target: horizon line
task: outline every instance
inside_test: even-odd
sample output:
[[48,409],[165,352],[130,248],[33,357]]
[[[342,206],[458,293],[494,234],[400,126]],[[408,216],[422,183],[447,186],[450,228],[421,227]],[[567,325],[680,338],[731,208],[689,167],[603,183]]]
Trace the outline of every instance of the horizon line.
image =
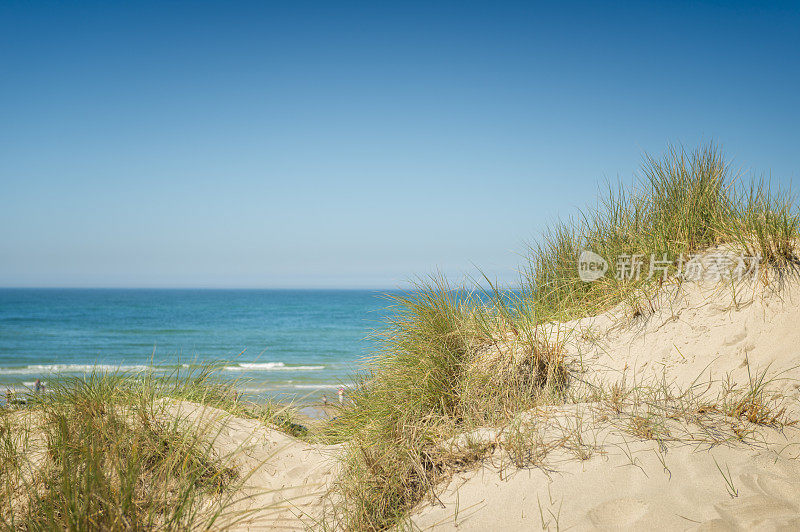
[[157,285],[151,286],[143,285],[139,286],[101,285],[0,285],[0,290],[53,290],[57,289],[74,290],[135,290],[139,289],[144,290],[332,290],[362,290],[366,291],[375,290],[404,290],[402,286],[389,287],[383,286],[367,286],[363,287],[357,286],[344,286],[340,287],[324,286],[169,286]]

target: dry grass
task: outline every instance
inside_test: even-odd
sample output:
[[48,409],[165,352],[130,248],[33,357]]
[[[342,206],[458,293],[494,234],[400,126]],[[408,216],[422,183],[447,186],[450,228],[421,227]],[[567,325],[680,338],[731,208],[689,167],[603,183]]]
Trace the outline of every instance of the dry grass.
[[[629,301],[634,316],[652,312],[652,286],[659,287],[665,271],[655,269],[651,278],[649,268],[651,257],[661,262],[667,275],[675,275],[692,255],[722,244],[734,245],[746,255],[761,257],[761,272],[766,281],[770,273],[780,277],[797,271],[800,262],[796,248],[800,234],[800,214],[790,192],[772,188],[760,178],[746,179],[733,173],[713,144],[690,153],[672,147],[661,161],[646,155],[640,174],[631,188],[609,187],[594,210],[581,213],[576,221],[558,224],[545,233],[544,238],[530,247],[528,264],[525,269],[523,297],[544,322],[598,314],[623,301]],[[608,260],[611,271],[597,281],[586,283],[579,278],[576,262],[581,250],[591,250]],[[613,274],[617,257],[640,255],[643,261],[641,278],[637,279],[618,278]]]
[[[383,529],[399,522],[410,508],[452,472],[485,456],[490,446],[445,446],[448,440],[473,428],[506,423],[521,407],[527,408],[558,396],[565,383],[562,351],[551,339],[527,333],[528,322],[521,315],[513,315],[506,303],[491,297],[452,289],[442,279],[433,279],[430,284],[420,286],[413,292],[395,298],[395,317],[381,336],[385,350],[370,362],[370,370],[352,395],[352,401],[328,427],[328,438],[348,443],[345,471],[338,485],[341,503],[329,525],[354,530]],[[501,353],[505,335],[497,329],[501,322],[511,331],[520,349],[512,364],[505,363],[499,374],[495,365],[487,363],[494,353]]]
[[[690,153],[672,148],[662,160],[646,156],[641,173],[633,188],[609,187],[596,209],[553,227],[531,249],[520,292],[455,289],[438,276],[393,299],[393,317],[378,335],[383,348],[370,359],[347,403],[318,434],[309,434],[293,421],[290,410],[239,404],[231,390],[202,374],[168,381],[100,378],[72,382],[55,392],[49,405],[34,405],[46,465],[33,477],[22,458],[34,437],[16,427],[8,414],[0,418],[0,515],[9,529],[180,529],[210,527],[225,508],[225,492],[237,483],[224,458],[215,455],[206,440],[184,426],[165,422],[154,408],[154,398],[168,396],[208,404],[261,420],[293,435],[347,446],[343,471],[331,496],[334,503],[319,527],[353,530],[380,530],[404,525],[409,510],[451,475],[501,450],[513,467],[542,467],[555,449],[582,461],[601,451],[590,433],[603,423],[637,439],[714,445],[749,440],[758,424],[781,428],[793,424],[765,373],[754,375],[746,387],[725,386],[716,395],[708,382],[680,390],[663,382],[590,385],[575,380],[563,348],[572,331],[561,330],[558,321],[597,314],[625,301],[632,320],[653,314],[661,285],[660,276],[621,280],[610,274],[590,284],[580,280],[576,263],[580,250],[589,249],[612,261],[619,255],[667,256],[666,272],[674,275],[681,266],[678,258],[726,244],[762,257],[762,280],[796,273],[800,216],[790,196],[757,180],[745,187],[712,145]],[[546,406],[590,402],[592,407],[560,423],[553,434]],[[464,437],[486,427],[498,428],[502,438]],[[539,411],[520,422],[519,414]]]
[[162,397],[172,397],[236,409],[229,386],[213,378],[213,370],[205,370],[163,379],[151,375],[95,374],[54,383],[47,395],[33,398],[29,407],[4,413],[0,419],[0,522],[4,528],[14,530],[175,530],[218,528],[218,519],[225,514],[243,477],[234,465],[235,456],[219,456],[214,447],[215,434],[168,413]]
[[800,233],[800,216],[788,192],[773,191],[760,179],[745,188],[713,145],[689,153],[673,148],[661,160],[646,155],[640,176],[632,188],[610,187],[593,211],[579,214],[577,221],[556,224],[530,250],[521,292],[492,291],[484,293],[452,288],[439,277],[394,300],[395,317],[380,334],[384,349],[373,357],[347,405],[326,429],[326,441],[346,442],[348,453],[336,492],[339,502],[324,527],[375,531],[402,524],[409,509],[449,475],[496,450],[493,442],[454,446],[447,443],[480,427],[507,427],[503,445],[514,465],[537,464],[554,448],[570,449],[575,458],[587,459],[596,449],[584,440],[580,418],[558,439],[545,444],[536,426],[512,424],[517,413],[539,406],[595,398],[606,411],[597,415],[613,421],[634,437],[664,441],[676,438],[713,442],[746,436],[742,421],[779,426],[790,422],[781,409],[775,409],[759,380],[749,391],[729,389],[727,395],[711,398],[693,388],[677,392],[664,384],[628,387],[622,382],[585,393],[572,389],[568,362],[564,355],[565,332],[546,324],[600,313],[626,301],[633,320],[653,313],[661,276],[621,279],[609,274],[590,284],[579,279],[576,257],[587,248],[611,261],[622,254],[667,257],[666,273],[673,276],[682,265],[679,260],[721,244],[731,245],[762,258],[762,278],[775,274],[781,278],[796,271],[799,262],[795,247]]

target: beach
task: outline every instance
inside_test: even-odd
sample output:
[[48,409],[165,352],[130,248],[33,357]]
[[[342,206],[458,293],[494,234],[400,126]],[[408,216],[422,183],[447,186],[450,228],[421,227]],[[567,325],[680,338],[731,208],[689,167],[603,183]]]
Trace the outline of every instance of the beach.
[[800,531],[800,105],[800,2],[336,2],[204,1],[68,2],[0,1],[0,498],[0,532],[261,532]]
[[[546,334],[568,337],[566,356],[583,364],[580,380],[599,389],[619,391],[571,404],[544,406],[519,413],[506,424],[465,433],[450,443],[449,453],[459,454],[458,448],[482,449],[481,458],[455,467],[439,481],[435,499],[424,497],[409,514],[410,523],[422,530],[528,530],[541,528],[738,530],[794,528],[800,521],[800,428],[795,424],[800,414],[800,337],[796,324],[800,317],[800,280],[781,288],[743,284],[736,295],[717,285],[686,285],[663,289],[647,318],[633,318],[623,305],[599,316],[545,326]],[[219,456],[234,456],[244,482],[236,487],[236,502],[230,502],[213,527],[241,530],[314,528],[327,519],[336,519],[337,492],[333,488],[346,455],[346,444],[313,443],[304,433],[293,437],[285,424],[267,423],[232,410],[172,399],[157,400],[160,415],[201,427]],[[325,408],[320,403],[294,413],[292,419],[306,429],[319,430],[341,413],[334,401]],[[753,396],[764,408],[763,419],[725,410],[725,398],[748,397],[755,383],[765,386]],[[37,455],[35,438],[27,443],[31,457]],[[513,340],[501,349],[508,356]],[[24,407],[16,415],[29,415]]]
[[[79,366],[86,360],[4,367],[15,378],[33,378],[32,370],[54,370],[43,391],[19,395],[26,401],[0,411],[0,461],[6,481],[0,487],[0,519],[50,530],[71,522],[83,527],[125,528],[120,522],[145,528],[255,530],[512,530],[551,529],[788,530],[800,525],[800,215],[789,196],[770,193],[756,180],[749,194],[737,193],[719,150],[707,145],[691,153],[675,150],[644,163],[638,190],[613,192],[605,207],[585,213],[583,221],[559,226],[530,253],[522,285],[512,288],[455,286],[439,274],[381,301],[383,321],[358,361],[351,341],[363,332],[363,314],[375,311],[376,295],[360,292],[125,293],[109,292],[74,293],[67,296],[103,301],[101,316],[113,311],[161,326],[78,335],[66,352],[114,334],[123,350],[134,344],[131,335],[165,334],[165,320],[152,316],[152,297],[173,302],[159,307],[164,314],[202,301],[213,327],[200,334],[209,350],[223,336],[239,333],[262,342],[294,338],[271,348],[281,357],[189,363]],[[283,386],[296,390],[290,398],[264,392]],[[21,292],[10,295],[21,299],[55,295]],[[14,326],[3,325],[7,351]],[[73,298],[69,307],[91,324]],[[119,303],[124,298],[146,302],[137,306]],[[357,369],[344,379],[346,363]],[[301,357],[297,345],[311,350]]]

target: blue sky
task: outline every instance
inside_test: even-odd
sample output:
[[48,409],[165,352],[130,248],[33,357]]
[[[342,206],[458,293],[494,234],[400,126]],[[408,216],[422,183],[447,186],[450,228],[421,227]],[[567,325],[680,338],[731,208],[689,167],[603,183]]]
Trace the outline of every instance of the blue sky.
[[598,185],[609,179],[630,180],[644,151],[660,154],[669,142],[692,146],[711,139],[720,144],[738,168],[764,173],[788,187],[799,175],[800,8],[789,5],[678,2],[622,4],[503,2],[18,2],[6,0],[0,8],[0,286],[384,287],[393,287],[414,276],[439,270],[456,277],[480,267],[492,277],[512,281],[526,242],[536,237],[547,223],[593,201]]

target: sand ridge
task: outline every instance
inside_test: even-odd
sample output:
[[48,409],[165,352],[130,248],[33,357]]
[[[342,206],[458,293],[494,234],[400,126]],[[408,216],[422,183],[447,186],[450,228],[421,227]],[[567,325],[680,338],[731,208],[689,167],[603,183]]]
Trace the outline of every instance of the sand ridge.
[[[493,456],[474,469],[457,475],[430,498],[419,504],[410,517],[414,526],[424,530],[640,529],[701,530],[800,529],[800,430],[795,426],[765,427],[739,420],[733,423],[721,413],[708,412],[690,419],[663,418],[667,426],[639,431],[632,425],[650,405],[646,396],[636,407],[639,411],[614,413],[591,402],[546,408],[520,416],[519,423],[537,427],[530,430],[480,430],[461,441],[494,441],[499,445]],[[649,313],[636,315],[626,303],[601,316],[550,325],[550,333],[565,336],[569,359],[578,370],[578,379],[588,386],[624,382],[630,387],[667,385],[672,389],[698,389],[714,397],[728,386],[744,387],[761,371],[777,377],[771,384],[791,417],[800,414],[800,288],[796,282],[779,288],[752,283],[735,288],[692,284],[675,285],[659,292]],[[522,468],[516,467],[505,448],[521,435],[535,439],[536,446],[547,453]]]

